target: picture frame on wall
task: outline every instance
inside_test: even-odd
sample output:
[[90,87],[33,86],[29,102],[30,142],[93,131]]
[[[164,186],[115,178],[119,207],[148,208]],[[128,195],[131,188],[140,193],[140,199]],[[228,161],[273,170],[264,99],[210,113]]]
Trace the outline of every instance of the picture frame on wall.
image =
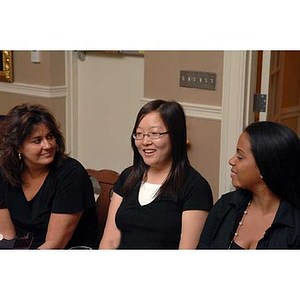
[[0,53],[0,81],[3,82],[13,82],[13,55],[12,51],[6,50],[1,50]]

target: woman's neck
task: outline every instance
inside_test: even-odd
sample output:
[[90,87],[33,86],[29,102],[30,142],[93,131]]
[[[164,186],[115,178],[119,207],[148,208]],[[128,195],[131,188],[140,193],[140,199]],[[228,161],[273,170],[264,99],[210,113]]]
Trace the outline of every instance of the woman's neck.
[[281,200],[280,197],[276,196],[265,184],[265,186],[260,189],[260,190],[253,193],[253,197],[252,201],[253,205],[257,206],[262,212],[266,212],[267,213],[277,211],[278,208]]
[[145,175],[144,181],[149,182],[147,183],[161,184],[165,181],[169,174],[171,169],[171,167],[160,169],[150,167]]
[[22,173],[22,177],[24,182],[40,178],[42,178],[46,177],[49,172],[49,166],[45,166],[47,167],[35,168],[25,168]]

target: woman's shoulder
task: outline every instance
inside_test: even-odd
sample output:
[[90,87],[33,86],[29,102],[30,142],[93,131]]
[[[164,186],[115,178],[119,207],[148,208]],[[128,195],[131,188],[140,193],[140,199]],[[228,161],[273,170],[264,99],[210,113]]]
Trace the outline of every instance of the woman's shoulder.
[[128,166],[130,167],[127,167],[121,171],[120,175],[119,177],[124,180],[125,179],[129,176],[133,169],[133,166]]
[[67,157],[63,159],[59,165],[58,167],[53,170],[53,173],[57,175],[62,175],[68,173],[82,173],[87,174],[86,170],[82,164],[77,160],[71,157]]
[[192,166],[188,166],[187,171],[186,181],[192,181],[201,182],[207,184],[209,184],[206,178],[198,171],[193,167]]
[[133,166],[129,166],[127,167],[121,171],[121,174],[126,174],[126,175],[130,174],[133,168]]
[[241,205],[247,204],[251,197],[250,192],[247,191],[242,189],[236,189],[238,190],[230,191],[228,192],[223,194],[216,203],[215,205],[219,205],[217,206],[224,205],[226,206],[230,204],[238,207]]
[[67,157],[63,159],[62,160],[60,166],[61,168],[74,167],[72,166],[77,167],[83,167],[83,165],[76,159],[71,157]]

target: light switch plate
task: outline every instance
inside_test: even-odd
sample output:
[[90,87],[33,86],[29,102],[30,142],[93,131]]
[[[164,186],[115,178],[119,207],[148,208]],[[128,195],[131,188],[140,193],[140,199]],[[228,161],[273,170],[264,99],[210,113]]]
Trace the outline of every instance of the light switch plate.
[[32,51],[31,52],[31,62],[34,63],[40,63],[40,51],[34,50]]
[[216,90],[216,81],[217,77],[216,73],[209,72],[195,71],[188,71],[182,70],[181,69],[180,74],[179,86],[182,87],[194,88],[210,90]]

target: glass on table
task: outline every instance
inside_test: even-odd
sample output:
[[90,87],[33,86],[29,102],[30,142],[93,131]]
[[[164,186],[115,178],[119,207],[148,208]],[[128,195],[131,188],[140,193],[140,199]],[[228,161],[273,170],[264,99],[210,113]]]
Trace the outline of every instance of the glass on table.
[[92,248],[87,246],[74,246],[70,248],[68,249],[70,250],[92,250]]

